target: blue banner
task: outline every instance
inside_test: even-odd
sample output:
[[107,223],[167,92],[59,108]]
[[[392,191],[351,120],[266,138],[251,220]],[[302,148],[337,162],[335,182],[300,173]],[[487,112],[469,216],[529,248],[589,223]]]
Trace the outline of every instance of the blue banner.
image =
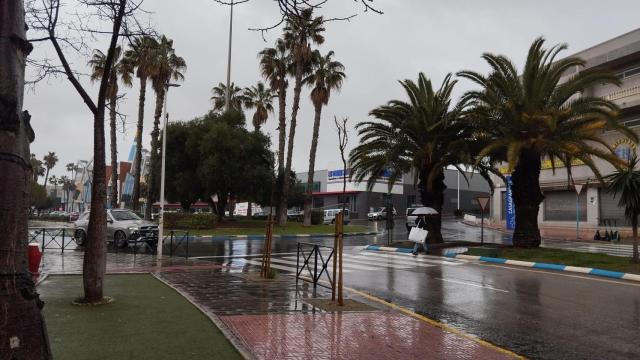
[[509,230],[515,230],[515,205],[513,201],[512,190],[512,180],[511,176],[506,176],[506,197],[505,202],[506,209],[505,214],[506,212],[506,228]]

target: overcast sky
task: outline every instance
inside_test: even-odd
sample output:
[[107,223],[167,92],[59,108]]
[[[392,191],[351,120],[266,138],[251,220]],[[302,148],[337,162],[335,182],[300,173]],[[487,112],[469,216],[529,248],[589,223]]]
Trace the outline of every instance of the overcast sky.
[[[487,71],[479,55],[487,51],[509,55],[520,67],[532,40],[542,35],[552,44],[566,42],[570,45],[568,55],[639,27],[640,0],[599,1],[591,0],[540,0],[536,1],[478,0],[431,1],[421,0],[375,0],[374,4],[385,14],[363,13],[354,1],[330,0],[328,5],[319,13],[328,17],[344,16],[359,13],[353,20],[326,23],[326,40],[320,51],[335,50],[335,59],[345,64],[347,77],[341,91],[332,95],[328,106],[323,109],[316,169],[339,167],[339,157],[333,116],[348,117],[351,125],[364,120],[371,109],[395,98],[404,98],[397,79],[416,78],[421,70],[438,85],[446,73],[466,69]],[[204,114],[212,108],[210,88],[226,79],[227,40],[229,21],[229,8],[207,0],[170,1],[166,0],[146,0],[145,6],[156,29],[173,40],[176,53],[185,58],[188,66],[182,87],[170,89],[168,104],[171,120],[188,120]],[[36,138],[30,149],[40,158],[49,151],[56,152],[60,160],[52,174],[64,175],[64,164],[92,157],[92,116],[68,81],[62,78],[42,82],[25,94],[24,108],[31,112]],[[259,33],[247,29],[273,24],[278,18],[276,3],[269,0],[253,0],[235,7],[232,71],[232,80],[242,88],[260,81],[257,53],[274,42],[281,33],[279,28],[265,34],[266,43]],[[303,89],[292,164],[296,171],[307,171],[313,115],[308,90]],[[120,89],[126,94],[119,110],[128,116],[126,132],[118,134],[119,159],[126,160],[135,135],[139,87]],[[148,86],[143,141],[149,147],[155,99]],[[271,136],[273,148],[277,147],[276,116],[272,114],[263,130]],[[50,43],[36,43],[34,57],[52,53]],[[75,68],[87,73],[85,58],[73,58]],[[457,84],[456,97],[471,87],[463,80]],[[352,126],[349,146],[354,146],[358,140]],[[93,98],[97,97],[97,85],[89,85]],[[96,43],[92,46],[105,50],[104,43]],[[289,118],[291,98],[288,98],[287,113]]]

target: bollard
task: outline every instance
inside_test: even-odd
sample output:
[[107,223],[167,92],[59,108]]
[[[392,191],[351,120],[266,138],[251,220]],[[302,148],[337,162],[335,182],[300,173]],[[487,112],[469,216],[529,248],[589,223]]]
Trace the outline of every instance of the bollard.
[[42,252],[41,252],[37,243],[30,243],[28,247],[28,260],[29,270],[32,275],[33,280],[36,281],[39,276],[39,269],[42,257]]

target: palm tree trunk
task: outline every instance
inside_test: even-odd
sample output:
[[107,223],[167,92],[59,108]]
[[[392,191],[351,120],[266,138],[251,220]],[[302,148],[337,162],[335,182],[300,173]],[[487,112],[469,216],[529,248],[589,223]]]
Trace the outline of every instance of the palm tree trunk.
[[144,108],[146,92],[146,76],[141,76],[140,79],[139,107],[138,112],[138,117],[136,139],[136,150],[134,162],[135,166],[134,173],[135,173],[134,180],[134,184],[132,194],[132,207],[134,211],[139,210],[140,184],[141,179],[142,145],[142,139],[144,120]]
[[310,150],[308,175],[306,193],[304,203],[304,221],[303,225],[306,227],[311,226],[312,195],[314,178],[315,162],[319,133],[319,129],[321,118],[322,105],[315,106],[314,126],[313,128],[312,141]]
[[280,226],[285,226],[287,222],[287,209],[289,186],[289,176],[291,169],[292,155],[294,144],[295,131],[299,106],[302,83],[303,69],[304,65],[299,62],[296,67],[296,71],[293,103],[292,112],[287,149],[286,163],[282,183],[282,190],[280,198],[280,206],[281,210],[279,215],[278,224]]
[[45,186],[45,190],[46,190],[46,186],[48,179],[48,177],[50,169],[48,166],[46,169],[46,173],[43,186]]
[[155,108],[153,129],[151,133],[151,151],[149,167],[149,172],[147,184],[147,205],[145,208],[144,217],[147,221],[151,219],[152,205],[156,198],[156,189],[155,185],[156,179],[156,169],[159,158],[159,125],[162,114],[165,92],[164,87],[163,87],[157,91]]
[[30,126],[28,113],[22,111],[24,86],[25,59],[33,47],[26,41],[24,14],[24,2],[19,0],[0,1],[0,73],[0,161],[0,204],[0,229],[3,233],[0,237],[0,283],[0,357],[19,359],[52,359],[44,319],[41,312],[44,303],[40,301],[27,267],[27,220],[31,185],[30,180],[31,176],[29,143],[33,141],[33,131]]
[[633,238],[633,253],[632,262],[636,263],[640,262],[638,246],[638,213],[634,213],[632,218],[631,220],[632,224]]
[[444,182],[445,177],[443,171],[440,171],[439,175],[434,178],[431,185],[431,189],[428,188],[428,176],[432,171],[432,167],[426,167],[419,175],[419,189],[421,196],[422,203],[424,206],[431,207],[436,210],[439,214],[431,215],[426,222],[426,228],[429,232],[427,243],[432,244],[443,243],[443,239],[441,231],[442,216],[442,212],[444,200],[444,192],[447,188]]
[[118,171],[117,148],[116,125],[116,102],[117,94],[112,94],[110,101],[110,108],[109,112],[110,118],[110,141],[111,163],[112,172],[111,173],[111,182],[112,186],[111,197],[111,208],[118,208],[119,204]]
[[516,217],[516,224],[513,236],[513,246],[526,248],[539,247],[541,240],[540,232],[538,226],[538,214],[540,204],[544,198],[540,188],[539,180],[541,163],[540,154],[529,150],[523,150],[520,155],[520,159],[512,175],[513,187],[513,195]]
[[[286,89],[283,83],[278,90],[279,110],[279,124],[278,129],[279,133],[278,154],[278,166],[277,179],[284,179],[284,163],[285,155],[286,133]],[[279,202],[276,209],[276,218],[279,219],[279,215],[282,211],[286,211],[286,205],[281,209],[281,203]],[[280,183],[279,193],[282,193],[282,189],[283,185]]]
[[84,301],[91,303],[100,302],[103,298],[103,282],[106,269],[106,243],[105,235],[107,232],[107,223],[105,205],[106,204],[105,153],[104,120],[104,108],[100,111],[99,109],[94,118],[94,160],[91,195],[91,211],[89,219],[83,266]]

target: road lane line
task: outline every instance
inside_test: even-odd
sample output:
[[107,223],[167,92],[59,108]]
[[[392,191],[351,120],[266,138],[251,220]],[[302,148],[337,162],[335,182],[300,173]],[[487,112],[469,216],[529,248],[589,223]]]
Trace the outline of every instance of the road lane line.
[[[369,267],[360,265],[350,264],[346,263],[343,263],[343,267],[347,267],[358,270],[365,270],[369,271],[380,270],[377,268]],[[272,257],[271,260],[273,262],[277,262],[292,265],[296,265],[298,261],[294,261],[295,258],[290,257],[284,258],[276,258]],[[309,266],[313,268],[313,259],[310,259]],[[332,270],[332,261],[330,261],[327,267]],[[301,267],[305,262],[301,259],[300,263]],[[318,261],[318,267],[321,268],[322,264]]]
[[417,266],[420,267],[433,267],[438,265],[433,264],[429,264],[415,263],[409,262],[399,259],[398,260],[389,258],[388,259],[376,258],[377,262],[370,262],[375,259],[373,259],[363,255],[352,255],[344,254],[347,261],[352,261],[361,262],[367,265],[377,266],[381,266],[406,269]]
[[[209,256],[205,256],[189,257],[189,259],[205,259],[226,258],[236,258],[257,257],[261,257],[264,255],[260,253],[261,254],[256,254],[234,255],[227,255]],[[295,252],[287,252],[283,253],[274,253],[270,254],[273,256],[280,255],[293,255],[298,254]]]
[[[403,265],[389,262],[385,263],[374,263],[365,259],[354,259],[346,254],[344,254],[344,260],[343,265],[349,263],[354,263],[358,265],[361,265],[375,267],[380,269],[387,268],[391,268],[403,270],[409,269],[413,266],[406,264],[408,265]],[[285,257],[285,259],[296,259],[293,257]],[[429,266],[435,266],[434,264]]]
[[462,265],[462,262],[457,262],[454,260],[450,261],[435,259],[430,259],[421,257],[417,257],[412,255],[403,255],[405,256],[400,255],[369,252],[363,252],[358,254],[361,255],[373,257],[378,257],[390,259],[395,259],[403,261],[407,261],[410,263],[416,262],[432,264],[445,265]]
[[433,278],[444,282],[448,282],[465,285],[482,288],[488,289],[490,290],[508,293],[511,291],[495,288],[489,285],[484,285],[473,283],[463,281],[440,278],[434,277]]

